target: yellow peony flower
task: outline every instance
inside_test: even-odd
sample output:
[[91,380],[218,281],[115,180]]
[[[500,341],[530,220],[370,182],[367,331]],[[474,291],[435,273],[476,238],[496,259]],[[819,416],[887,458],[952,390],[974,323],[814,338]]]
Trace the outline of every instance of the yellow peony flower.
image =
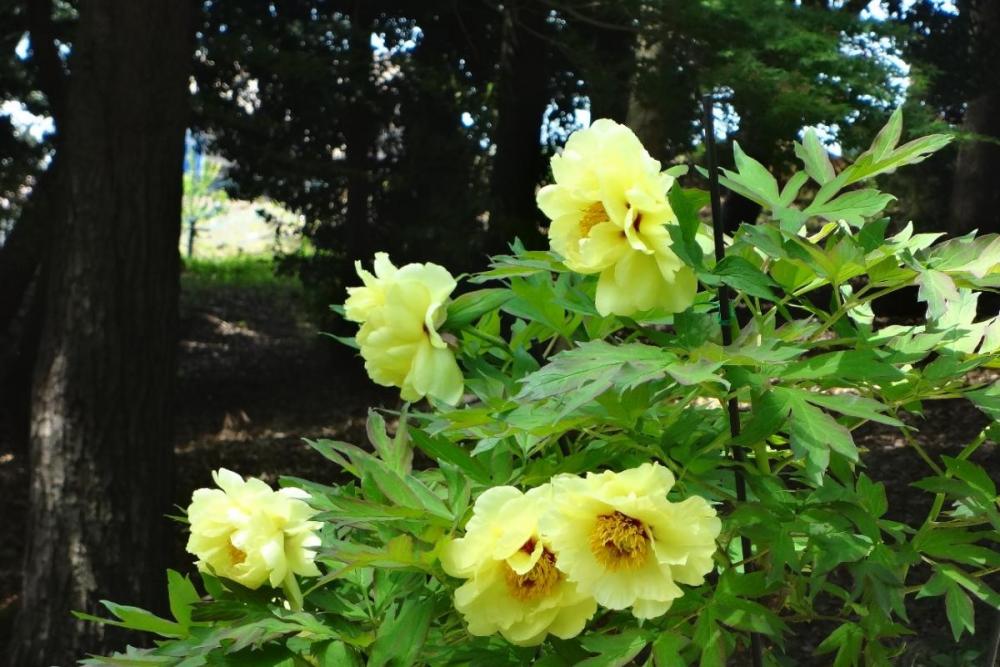
[[275,491],[261,480],[252,478],[245,480],[238,474],[223,468],[212,474],[218,489],[201,488],[195,491],[187,512],[190,525],[190,536],[185,549],[198,558],[197,567],[237,582],[251,589],[257,589],[266,582],[276,587],[283,586],[293,599],[300,596],[294,575],[317,577],[320,573],[314,562],[315,550],[322,543],[316,532],[323,524],[308,520],[317,513],[304,500],[310,496],[300,489],[286,488]]
[[558,568],[556,552],[539,535],[538,518],[551,501],[551,488],[546,485],[522,494],[517,488],[507,486],[491,488],[478,497],[464,537],[450,541],[443,549],[441,563],[447,574],[468,580],[455,592],[455,607],[466,617],[470,634],[484,636],[498,632],[511,643],[526,646],[539,644],[549,634],[565,639],[578,635],[597,609],[592,597],[580,593],[576,585],[568,581]]
[[345,316],[348,320],[360,323],[366,321],[372,311],[384,305],[386,287],[398,270],[390,261],[387,253],[379,252],[374,255],[374,274],[364,270],[360,261],[355,262],[356,272],[363,282],[363,286],[359,287],[348,288],[348,298],[344,304]]
[[673,251],[668,226],[676,223],[676,217],[667,200],[666,193],[673,184],[673,177],[660,171],[660,163],[651,157],[631,130],[610,120],[600,118],[588,128],[571,134],[562,153],[552,158],[551,165],[555,183],[542,188],[537,195],[537,204],[551,221],[549,236],[551,248],[561,255],[568,269],[585,274],[599,274],[596,305],[601,314],[629,315],[637,311],[659,308],[667,312],[679,312],[690,306],[695,296],[697,281],[693,270],[682,263]]
[[683,593],[677,584],[700,585],[713,566],[713,556],[721,526],[714,509],[702,497],[692,496],[679,503],[669,502],[665,496],[675,481],[671,472],[659,464],[647,463],[636,468],[620,472],[589,473],[586,477],[561,476],[553,479],[552,508],[540,520],[541,534],[559,556],[556,565],[582,592],[592,595],[602,606],[618,610],[631,607],[633,615],[642,620],[663,615]]
[[454,406],[463,394],[464,380],[453,353],[437,331],[447,317],[447,302],[457,283],[447,270],[437,264],[409,264],[397,269],[385,253],[377,253],[375,261],[375,275],[356,267],[365,286],[350,288],[345,310],[348,319],[363,323],[356,337],[369,376],[379,385],[400,387],[403,400],[412,401],[431,396]]

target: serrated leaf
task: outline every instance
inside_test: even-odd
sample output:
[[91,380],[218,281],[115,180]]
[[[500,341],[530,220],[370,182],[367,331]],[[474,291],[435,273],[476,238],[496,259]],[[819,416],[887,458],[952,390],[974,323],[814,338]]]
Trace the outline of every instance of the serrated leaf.
[[783,388],[775,388],[781,397],[788,402],[791,410],[790,425],[790,442],[794,455],[807,461],[807,473],[817,482],[829,463],[829,452],[834,451],[853,461],[858,461],[858,452],[849,431],[830,416],[818,408],[814,407],[797,393]]
[[843,220],[855,227],[862,227],[868,218],[878,215],[896,197],[871,189],[862,189],[847,192],[826,202],[815,201],[803,211],[809,215],[819,217],[826,220],[835,221]]
[[872,399],[852,394],[832,394],[813,392],[792,388],[793,391],[801,392],[803,398],[813,404],[847,415],[886,424],[892,426],[902,426],[902,422],[893,417],[883,414],[889,407]]
[[676,355],[660,348],[639,343],[615,345],[599,340],[584,343],[573,349],[561,352],[554,356],[546,366],[522,379],[522,387],[517,399],[544,399],[558,397],[560,403],[558,414],[560,418],[575,409],[590,402],[603,393],[613,388],[623,390],[664,377],[667,367],[677,361]]
[[905,376],[901,371],[878,357],[873,351],[864,349],[839,351],[821,354],[790,365],[780,374],[784,380],[815,380],[832,379],[875,382],[900,380]]

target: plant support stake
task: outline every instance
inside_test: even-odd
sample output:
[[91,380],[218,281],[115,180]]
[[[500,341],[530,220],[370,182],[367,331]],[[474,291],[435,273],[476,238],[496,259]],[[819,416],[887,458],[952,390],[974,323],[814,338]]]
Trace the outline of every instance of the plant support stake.
[[[714,101],[711,94],[703,95],[703,128],[708,172],[715,259],[717,263],[722,261],[725,252],[720,190],[714,131]],[[720,283],[718,291],[720,321],[723,345],[727,347],[732,344],[732,328],[734,324],[729,288],[725,283]],[[735,482],[737,499],[740,504],[746,502],[746,486],[743,467],[745,459],[743,448],[739,446],[731,446],[730,451],[735,463]],[[733,396],[728,401],[728,417],[731,436],[735,439],[740,433],[740,421],[737,397]],[[758,633],[750,633],[753,667],[763,667],[763,656],[761,640]],[[752,546],[749,537],[741,535],[741,558],[744,562],[744,572],[751,572],[754,566],[750,560],[752,554]]]

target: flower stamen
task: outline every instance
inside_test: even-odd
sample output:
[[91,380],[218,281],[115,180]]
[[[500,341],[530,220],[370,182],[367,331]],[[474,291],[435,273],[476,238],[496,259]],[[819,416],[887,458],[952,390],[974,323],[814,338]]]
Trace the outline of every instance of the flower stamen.
[[645,563],[649,550],[650,537],[646,526],[639,520],[616,511],[610,514],[599,515],[590,536],[590,548],[598,562],[609,570],[616,571],[637,569]]
[[[555,565],[555,555],[547,549],[543,548],[542,554],[532,569],[523,574],[518,574],[507,564],[503,564],[506,584],[511,595],[522,602],[531,602],[545,597],[551,593],[561,578],[561,574]],[[535,545],[530,539],[520,550],[530,553]]]
[[609,217],[602,203],[600,201],[590,204],[583,212],[579,224],[582,237],[588,237],[592,228],[598,224],[609,221]]
[[246,553],[238,548],[230,542],[227,542],[227,548],[229,557],[233,565],[238,565],[242,563],[246,560]]

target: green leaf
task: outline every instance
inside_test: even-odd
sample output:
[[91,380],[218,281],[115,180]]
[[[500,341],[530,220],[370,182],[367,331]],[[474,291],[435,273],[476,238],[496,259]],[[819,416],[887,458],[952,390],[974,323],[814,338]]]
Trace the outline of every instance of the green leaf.
[[355,337],[345,337],[326,332],[321,332],[320,335],[330,338],[348,347],[358,350],[360,349],[360,345],[356,341]]
[[385,421],[378,411],[370,409],[366,425],[366,434],[381,460],[398,474],[405,475],[411,471],[412,465],[413,451],[407,436],[406,418],[405,413],[399,420],[396,434],[394,438],[389,437]]
[[901,107],[897,107],[892,113],[888,122],[879,132],[876,136],[868,152],[877,160],[883,160],[897,146],[902,133],[902,111]]
[[921,272],[918,276],[916,281],[918,286],[918,298],[928,304],[927,317],[932,320],[938,320],[945,316],[952,304],[958,302],[960,295],[953,279],[944,272],[929,269]]
[[318,667],[364,667],[364,662],[358,654],[356,650],[341,641],[333,641],[323,645],[319,650],[316,650],[314,643],[314,654],[319,662]]
[[684,238],[689,241],[695,241],[698,230],[703,226],[698,212],[709,204],[709,194],[701,190],[681,188],[675,185],[668,193],[668,198],[670,205],[676,216]]
[[734,255],[728,255],[716,265],[711,273],[699,275],[709,284],[717,284],[720,280],[736,290],[755,296],[777,302],[779,298],[771,288],[777,285],[772,279],[744,258]]
[[797,457],[805,459],[807,463],[807,471],[814,480],[818,481],[829,462],[829,451],[834,451],[853,461],[858,461],[858,452],[849,431],[829,415],[807,402],[800,393],[781,388],[775,388],[781,397],[788,402],[791,410],[790,429],[790,442],[793,452]]
[[642,631],[635,629],[626,629],[616,634],[591,634],[583,636],[580,640],[580,644],[588,651],[599,655],[577,663],[578,667],[622,667],[627,664],[648,644],[648,640]]
[[676,356],[661,348],[638,343],[615,345],[599,340],[584,343],[573,349],[564,351],[554,356],[546,366],[522,379],[522,388],[516,399],[523,400],[558,398],[557,418],[593,401],[596,397],[613,388],[620,391],[663,377],[669,365],[676,362]]
[[380,667],[387,665],[407,666],[417,664],[429,630],[434,603],[433,598],[410,598],[403,601],[397,612],[394,606],[389,612],[379,627],[376,639],[371,648],[368,667]]
[[722,366],[722,362],[713,362],[703,359],[696,362],[670,364],[666,368],[666,372],[681,385],[694,385],[709,382],[715,382],[729,389],[730,383],[715,372]]
[[107,619],[80,612],[73,612],[74,616],[79,619],[143,632],[148,632],[169,638],[178,638],[186,636],[187,632],[185,627],[175,622],[164,619],[150,612],[140,608],[118,604],[105,600],[100,600],[101,604],[113,614],[118,620]]
[[169,605],[173,616],[179,625],[185,629],[190,627],[191,623],[192,607],[201,599],[190,579],[171,569],[167,571]]
[[490,485],[492,477],[490,473],[480,461],[472,457],[466,450],[442,437],[432,437],[415,428],[410,434],[415,444],[422,450],[430,456],[441,462],[449,463],[459,468],[475,481],[484,485]]
[[947,588],[945,595],[947,617],[953,634],[954,640],[958,642],[964,630],[968,631],[970,635],[975,633],[974,608],[970,597],[956,585],[952,585]]
[[1000,383],[995,383],[983,389],[968,392],[964,395],[984,413],[994,420],[1000,421]]
[[653,649],[652,654],[655,667],[676,667],[688,664],[681,656],[681,651],[689,641],[686,637],[677,633],[669,631],[659,633],[653,645]]
[[943,455],[942,459],[946,465],[946,469],[956,477],[968,483],[973,488],[982,493],[986,499],[995,499],[997,495],[996,486],[986,471],[981,467],[965,459],[959,459]]
[[883,216],[883,218],[870,222],[862,227],[857,236],[857,241],[865,253],[869,253],[874,251],[885,243],[885,234],[891,219]]
[[877,518],[882,516],[888,511],[888,502],[886,494],[885,485],[881,482],[874,482],[865,474],[861,473],[858,478],[856,484],[856,492],[864,508],[870,515]]
[[814,129],[808,128],[804,134],[802,143],[795,142],[794,147],[795,155],[803,162],[807,175],[819,184],[823,185],[832,180],[836,175],[834,168],[830,160],[828,152],[818,138]]
[[786,183],[781,192],[779,203],[783,206],[789,206],[793,204],[802,187],[808,179],[808,175],[804,172],[796,172]]
[[864,637],[864,633],[861,627],[854,623],[848,622],[841,625],[822,641],[816,650],[817,656],[836,651],[833,667],[855,667],[859,664],[861,649]]
[[799,392],[804,400],[814,404],[846,415],[874,421],[892,426],[902,426],[902,422],[895,418],[883,414],[889,407],[872,399],[852,394],[832,394],[813,392],[791,387],[791,391]]
[[451,302],[448,307],[447,318],[442,328],[448,330],[458,330],[470,324],[483,315],[499,308],[515,295],[509,290],[502,288],[488,288],[462,294]]
[[833,221],[843,220],[854,227],[862,227],[867,219],[881,213],[885,208],[895,197],[872,189],[862,189],[848,192],[828,201],[823,202],[815,201],[803,211],[808,215],[819,217],[826,220]]
[[[773,208],[780,196],[777,181],[762,163],[746,155],[738,143],[734,141],[733,146],[734,158],[740,182],[744,184],[748,189]],[[732,179],[734,175],[727,174]]]
[[833,379],[875,382],[900,380],[905,376],[901,371],[878,357],[873,350],[860,349],[831,352],[818,355],[788,366],[780,375],[785,380],[814,380]]
[[950,135],[936,134],[919,138],[897,147],[902,129],[902,109],[897,108],[884,128],[880,131],[869,150],[865,152],[851,165],[844,170],[836,180],[841,181],[841,187],[885,173],[890,173],[899,167],[919,163],[948,144],[952,139]]
[[815,564],[814,568],[817,573],[827,573],[844,563],[852,563],[860,561],[871,554],[873,547],[873,541],[864,535],[841,532],[834,532],[825,534],[815,535],[812,538],[815,544]]
[[775,614],[771,610],[756,602],[726,595],[718,595],[714,601],[715,615],[719,622],[738,630],[761,633],[774,637],[780,637],[787,629],[787,625]]
[[991,234],[976,236],[970,234],[965,236],[947,240],[927,250],[926,255],[926,264],[937,270],[958,275],[966,275],[976,278],[982,278],[997,271],[1000,266],[1000,234]]
[[751,418],[744,424],[740,435],[734,439],[734,444],[751,445],[764,441],[779,430],[785,423],[791,411],[791,404],[784,392],[771,390],[753,398]]
[[945,576],[954,581],[981,600],[990,606],[995,609],[1000,610],[1000,595],[984,582],[980,579],[974,578],[956,566],[943,563],[937,565],[938,570]]

